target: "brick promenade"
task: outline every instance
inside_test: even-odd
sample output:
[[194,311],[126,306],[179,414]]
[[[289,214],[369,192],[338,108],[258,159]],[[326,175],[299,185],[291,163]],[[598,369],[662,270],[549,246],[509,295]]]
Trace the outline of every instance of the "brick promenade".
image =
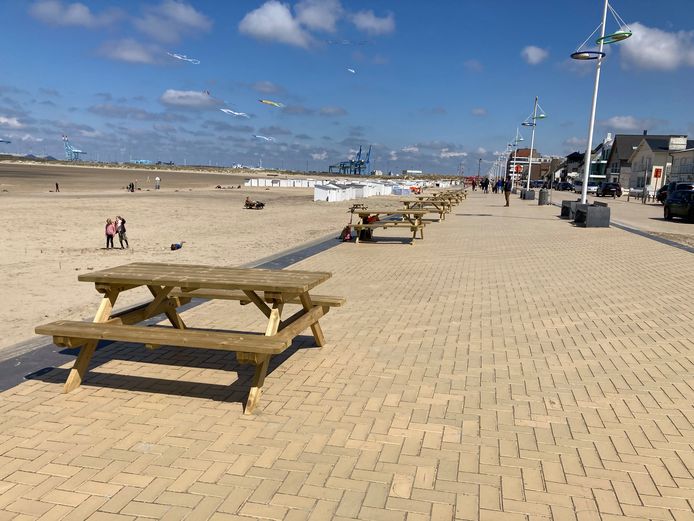
[[[694,520],[694,259],[691,254],[617,229],[578,229],[557,218],[558,209],[512,199],[512,207],[503,209],[501,196],[475,194],[455,209],[445,222],[431,224],[415,247],[389,240],[371,244],[343,244],[297,264],[297,268],[333,271],[334,276],[319,292],[347,296],[348,305],[332,311],[322,322],[329,344],[321,349],[300,345],[274,362],[256,415],[243,417],[241,401],[247,394],[251,372],[230,354],[165,348],[153,352],[121,343],[98,351],[86,383],[68,396],[60,393],[67,365],[0,394],[0,519],[192,519],[239,520],[243,519],[482,520]],[[198,306],[184,316],[193,325],[264,327],[256,310],[228,301]],[[391,238],[397,230],[376,233]]]

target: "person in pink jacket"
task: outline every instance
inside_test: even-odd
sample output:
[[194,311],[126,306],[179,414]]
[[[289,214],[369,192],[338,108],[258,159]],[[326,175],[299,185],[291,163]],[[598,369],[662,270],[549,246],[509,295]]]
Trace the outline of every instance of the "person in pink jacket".
[[106,222],[105,230],[106,240],[106,247],[107,249],[111,248],[111,250],[114,246],[113,242],[114,236],[116,232],[116,226],[110,218]]

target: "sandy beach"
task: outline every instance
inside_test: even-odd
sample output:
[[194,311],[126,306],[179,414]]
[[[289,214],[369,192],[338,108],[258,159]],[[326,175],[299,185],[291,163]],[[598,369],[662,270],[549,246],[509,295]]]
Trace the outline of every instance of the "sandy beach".
[[[313,203],[312,189],[272,188],[215,189],[217,185],[238,187],[246,176],[204,173],[160,172],[162,190],[152,190],[156,173],[122,170],[0,164],[0,278],[3,282],[0,303],[0,320],[3,325],[0,349],[31,338],[36,325],[58,319],[91,319],[98,305],[99,295],[91,284],[77,282],[80,273],[138,261],[233,265],[248,263],[331,233],[337,235],[348,219],[347,208],[351,203]],[[117,237],[114,250],[105,250],[104,226],[106,218],[126,217],[130,249],[120,250]],[[118,304],[127,305],[145,300],[148,294],[134,290],[123,295]],[[267,207],[261,211],[243,210],[245,196],[265,202]],[[126,193],[124,186],[137,178],[141,191]],[[170,251],[170,243],[185,241],[182,250]],[[53,193],[55,182],[60,184],[60,193]]]

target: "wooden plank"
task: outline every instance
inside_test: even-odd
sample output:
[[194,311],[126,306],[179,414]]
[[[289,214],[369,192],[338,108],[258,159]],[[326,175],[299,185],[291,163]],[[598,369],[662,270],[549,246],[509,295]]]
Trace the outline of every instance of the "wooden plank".
[[307,329],[329,311],[329,308],[314,306],[309,312],[303,309],[281,323],[276,337],[291,341],[298,335]]
[[234,268],[210,266],[160,263],[133,263],[122,266],[80,275],[77,280],[100,284],[102,288],[120,285],[148,285],[171,286],[183,288],[235,289],[247,289],[255,291],[269,291],[300,294],[331,278],[330,272],[319,272],[295,270],[274,270],[251,268]]
[[[243,291],[231,290],[215,290],[201,289],[188,291],[184,291],[175,289],[169,295],[174,298],[194,298],[210,300],[240,300],[242,304],[251,302],[247,295]],[[315,305],[334,307],[339,307],[345,304],[345,298],[336,296],[320,295],[312,295],[312,299]],[[301,304],[298,295],[288,297],[282,294],[281,299],[286,304]],[[277,298],[266,295],[262,297],[265,302],[273,302]]]
[[113,324],[106,324],[72,321],[58,321],[36,327],[36,333],[66,338],[90,339],[90,343],[96,344],[97,340],[106,340],[157,345],[166,345],[180,347],[215,349],[229,351],[240,351],[265,354],[278,354],[291,344],[291,339],[277,336],[271,337],[257,334],[189,329],[182,330],[166,327],[149,327]]

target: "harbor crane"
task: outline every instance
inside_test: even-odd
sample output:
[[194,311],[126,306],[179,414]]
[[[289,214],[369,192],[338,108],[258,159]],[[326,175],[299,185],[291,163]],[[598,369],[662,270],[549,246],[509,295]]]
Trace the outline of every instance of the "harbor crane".
[[86,152],[75,148],[71,145],[67,136],[63,134],[62,139],[64,144],[66,159],[69,161],[76,161],[80,160],[80,154],[86,154]]
[[362,145],[356,155],[355,159],[341,162],[337,164],[329,166],[329,173],[336,173],[348,175],[368,175],[370,172],[370,161],[371,145],[370,145],[365,159],[362,159]]

